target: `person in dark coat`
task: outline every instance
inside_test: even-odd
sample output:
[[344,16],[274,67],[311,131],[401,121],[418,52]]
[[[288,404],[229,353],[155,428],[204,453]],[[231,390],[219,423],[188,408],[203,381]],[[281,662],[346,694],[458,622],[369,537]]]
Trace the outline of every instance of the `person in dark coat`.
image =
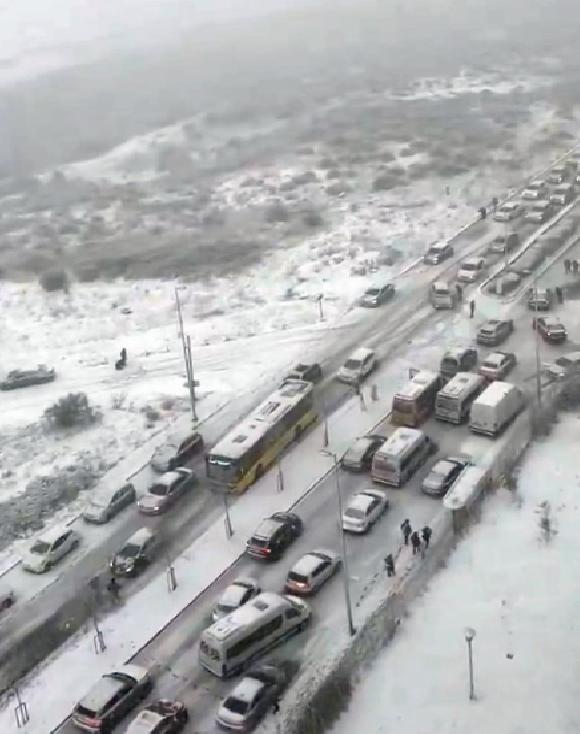
[[486,211],[486,207],[480,207],[479,212],[480,218],[483,219],[481,220],[486,219],[487,212]]
[[564,264],[565,272],[566,274],[570,273],[571,269],[571,263],[570,259],[565,259]]
[[473,318],[474,317],[475,307],[475,302],[472,298],[469,302],[469,312],[470,318]]
[[405,519],[400,527],[402,532],[405,546],[409,544],[409,538],[412,533],[412,528],[409,519]]
[[492,209],[494,213],[497,209],[498,204],[498,200],[497,197],[493,197],[492,200]]
[[578,264],[578,260],[574,259],[572,262],[572,270],[574,274],[578,274],[579,268]]
[[388,577],[392,577],[396,575],[395,570],[394,560],[392,554],[388,554],[384,560],[385,569]]
[[558,303],[561,304],[563,303],[563,291],[561,287],[557,286],[555,289],[555,292]]
[[120,602],[120,587],[115,577],[111,576],[109,583],[107,585],[107,589],[115,602]]
[[457,296],[459,301],[461,301],[463,296],[463,291],[462,287],[459,283],[457,284],[456,285],[456,290]]
[[425,526],[422,531],[422,537],[425,549],[429,548],[430,539],[432,534],[432,530],[429,526]]
[[419,553],[421,549],[421,540],[418,532],[414,530],[411,536],[411,542],[413,551],[413,555]]
[[272,709],[272,713],[275,714],[279,713],[280,709],[280,702],[278,698],[276,698],[273,703]]
[[124,366],[127,362],[127,351],[125,347],[123,347],[120,353],[120,358]]

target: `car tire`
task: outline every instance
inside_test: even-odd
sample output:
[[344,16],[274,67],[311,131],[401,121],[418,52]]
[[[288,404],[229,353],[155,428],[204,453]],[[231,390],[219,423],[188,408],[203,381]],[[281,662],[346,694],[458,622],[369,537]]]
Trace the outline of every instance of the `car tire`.
[[12,607],[14,603],[13,599],[9,597],[10,598],[5,599],[3,603],[2,604],[2,610],[6,610]]

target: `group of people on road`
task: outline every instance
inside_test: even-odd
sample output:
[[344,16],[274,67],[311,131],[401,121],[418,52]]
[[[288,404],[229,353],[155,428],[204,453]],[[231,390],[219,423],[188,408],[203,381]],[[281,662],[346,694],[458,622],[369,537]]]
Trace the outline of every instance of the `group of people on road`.
[[[403,522],[400,527],[402,534],[404,546],[408,546],[410,541],[413,555],[421,554],[423,558],[425,553],[428,548],[432,534],[432,530],[429,526],[425,525],[420,532],[413,529],[409,519],[407,517]],[[389,578],[396,575],[394,559],[393,555],[389,552],[384,561],[385,569]]]
[[577,274],[579,273],[579,261],[575,259],[572,260],[568,259],[564,259],[564,265],[565,273],[568,274],[570,273]]

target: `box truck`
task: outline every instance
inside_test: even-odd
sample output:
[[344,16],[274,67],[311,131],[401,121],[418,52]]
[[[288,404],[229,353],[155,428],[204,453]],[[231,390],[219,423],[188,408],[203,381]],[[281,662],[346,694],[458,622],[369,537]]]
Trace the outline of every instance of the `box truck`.
[[517,387],[511,383],[496,381],[489,385],[472,404],[470,412],[470,428],[473,432],[488,435],[494,437],[500,434],[505,427],[512,421],[523,408],[525,403],[523,392]]

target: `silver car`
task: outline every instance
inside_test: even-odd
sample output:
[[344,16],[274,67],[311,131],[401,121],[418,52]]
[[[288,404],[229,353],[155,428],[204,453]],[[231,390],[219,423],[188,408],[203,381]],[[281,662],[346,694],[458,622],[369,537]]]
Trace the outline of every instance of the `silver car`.
[[107,522],[124,508],[135,502],[136,496],[135,488],[132,483],[127,483],[121,487],[115,486],[104,486],[94,491],[93,495],[85,507],[82,513],[82,517],[86,522],[100,524]]
[[343,530],[359,534],[367,532],[370,528],[388,508],[388,500],[386,494],[381,491],[373,489],[369,489],[362,492],[357,493],[352,496],[343,514],[342,522]]
[[194,474],[189,468],[181,467],[169,472],[163,474],[151,485],[146,494],[139,499],[137,504],[138,508],[143,514],[152,515],[160,514],[170,508],[178,498],[184,494],[194,481]]
[[294,564],[288,573],[285,588],[286,592],[298,596],[311,594],[321,586],[336,573],[341,564],[341,558],[335,551],[324,549],[319,549],[307,553]]
[[247,673],[222,702],[217,712],[216,722],[221,729],[244,732],[251,731],[279,697],[288,682],[288,675],[282,667],[271,665],[262,665]]
[[429,473],[422,482],[422,491],[426,494],[431,496],[440,497],[444,496],[450,488],[466,466],[466,462],[462,460],[453,458],[449,458],[439,460],[434,464]]
[[215,607],[212,613],[212,618],[214,622],[226,616],[240,607],[261,593],[261,589],[257,581],[252,578],[239,578],[227,587],[222,594]]
[[23,556],[22,565],[23,569],[35,573],[43,573],[47,571],[67,554],[79,546],[80,541],[80,537],[78,533],[70,528],[66,527],[56,527],[47,531],[35,541],[31,545],[27,552]]

